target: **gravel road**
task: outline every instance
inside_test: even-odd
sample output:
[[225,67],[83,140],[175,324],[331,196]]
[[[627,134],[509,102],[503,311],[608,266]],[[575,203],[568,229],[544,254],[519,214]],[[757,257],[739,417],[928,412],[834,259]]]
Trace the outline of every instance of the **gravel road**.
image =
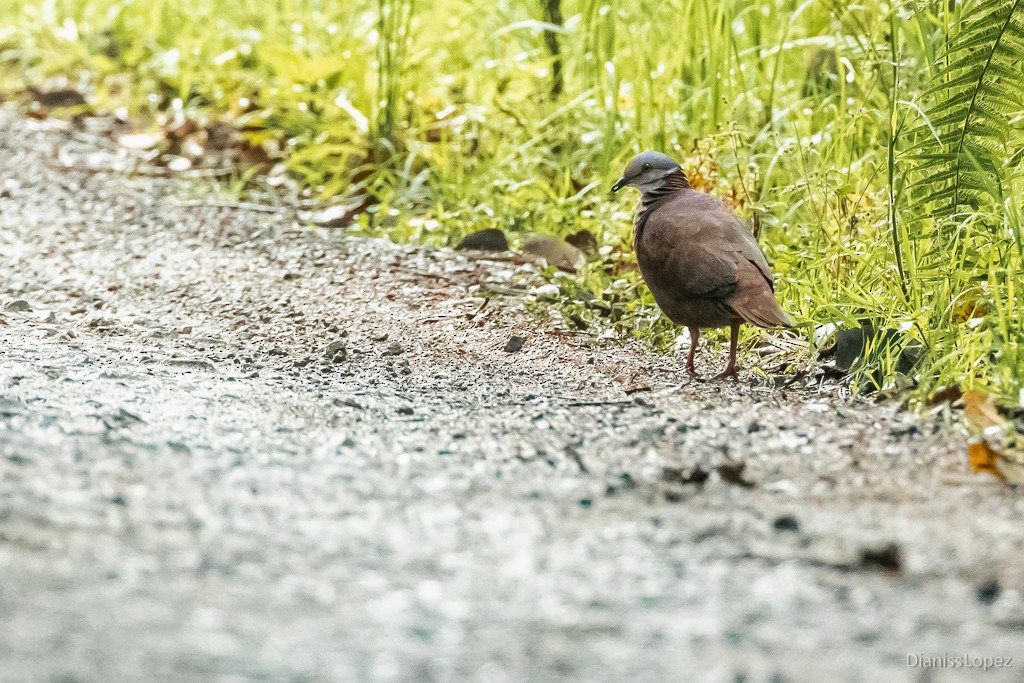
[[[685,383],[680,362],[635,345],[568,331],[530,314],[519,291],[530,279],[528,266],[304,228],[290,211],[218,206],[196,199],[196,181],[123,173],[131,158],[104,141],[0,113],[0,678],[4,683],[114,681],[564,681],[706,681],[1024,681],[1024,498],[988,477],[965,474],[965,440],[942,410],[922,419],[827,388],[776,389],[751,377],[740,383]],[[919,656],[1013,657],[1010,668],[908,667]],[[520,352],[503,351],[513,335],[526,339]]]

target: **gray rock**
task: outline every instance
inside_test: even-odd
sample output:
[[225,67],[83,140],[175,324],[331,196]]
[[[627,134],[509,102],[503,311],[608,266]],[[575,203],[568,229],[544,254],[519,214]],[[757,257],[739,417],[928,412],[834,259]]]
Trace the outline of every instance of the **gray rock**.
[[32,310],[31,306],[27,300],[19,299],[9,303],[5,308],[9,311],[16,312],[28,312]]
[[328,345],[325,353],[327,360],[331,363],[341,363],[347,360],[347,348],[345,342],[340,340],[336,340]]
[[592,257],[597,254],[599,247],[598,241],[594,234],[585,229],[581,230],[566,237],[565,241],[579,250],[588,257]]
[[536,236],[527,240],[522,247],[524,252],[542,258],[550,265],[567,272],[575,272],[585,261],[584,255],[579,249],[556,237]]
[[520,351],[524,346],[526,339],[520,336],[511,336],[503,350],[507,353],[512,353]]
[[505,251],[509,250],[509,245],[506,237],[502,230],[494,228],[477,231],[468,235],[456,246],[456,249],[463,250],[496,251]]

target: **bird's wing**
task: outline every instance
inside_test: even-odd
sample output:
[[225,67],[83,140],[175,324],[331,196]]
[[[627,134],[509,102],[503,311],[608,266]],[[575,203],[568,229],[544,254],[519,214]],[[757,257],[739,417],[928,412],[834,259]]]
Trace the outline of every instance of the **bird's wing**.
[[657,264],[652,270],[662,288],[674,290],[691,299],[720,300],[745,321],[764,327],[789,325],[791,321],[775,302],[773,281],[767,261],[757,242],[740,219],[727,208],[713,199],[710,203],[699,196],[689,201],[684,200],[652,215],[644,231],[645,251]]
[[735,247],[738,280],[736,290],[729,301],[729,306],[743,319],[753,324],[763,327],[782,327],[794,325],[792,318],[781,309],[775,299],[773,278],[767,260],[753,236],[739,218],[735,218],[735,229],[728,232]]
[[[650,217],[643,233],[643,248],[647,262],[651,263],[650,274],[663,287],[695,299],[718,299],[727,297],[735,291],[739,279],[738,264],[745,259],[740,258],[734,238],[722,230],[723,218],[727,218],[721,207],[708,209],[708,204],[682,201],[668,205]],[[703,198],[693,197],[698,201]]]

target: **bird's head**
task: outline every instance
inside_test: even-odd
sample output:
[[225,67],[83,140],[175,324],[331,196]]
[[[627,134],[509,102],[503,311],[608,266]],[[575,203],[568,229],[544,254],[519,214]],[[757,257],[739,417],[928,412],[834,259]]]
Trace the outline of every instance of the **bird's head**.
[[637,187],[643,194],[669,186],[673,188],[680,186],[689,187],[680,165],[666,155],[658,152],[648,151],[640,154],[633,158],[625,168],[623,175],[611,188],[612,193],[628,186]]

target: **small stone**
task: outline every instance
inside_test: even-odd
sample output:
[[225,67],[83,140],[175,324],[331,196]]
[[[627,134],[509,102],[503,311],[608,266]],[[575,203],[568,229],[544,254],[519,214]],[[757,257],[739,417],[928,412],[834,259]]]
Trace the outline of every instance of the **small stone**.
[[512,336],[508,341],[504,348],[505,353],[514,353],[520,351],[524,346],[526,339],[520,336]]
[[333,402],[335,406],[344,407],[348,407],[357,409],[361,409],[364,407],[353,399],[347,399],[335,398]]
[[6,310],[14,312],[27,312],[32,310],[31,306],[28,301],[21,299],[10,302],[6,307]]
[[896,574],[901,572],[903,561],[901,547],[895,543],[887,543],[878,546],[862,548],[860,554],[860,564],[863,569],[879,569]]
[[798,519],[792,515],[786,514],[778,517],[774,520],[772,526],[777,531],[785,531],[798,532],[800,528]]
[[341,363],[347,360],[347,349],[344,341],[339,340],[329,343],[325,354],[329,363]]
[[993,577],[984,581],[977,587],[976,591],[977,599],[984,604],[991,604],[995,602],[1001,593],[1001,586],[999,580]]
[[478,231],[467,235],[455,248],[461,250],[498,251],[508,251],[509,245],[506,236],[501,229],[492,228]]
[[397,409],[397,413],[401,415],[413,415],[414,411],[412,407],[402,406]]
[[580,250],[564,241],[555,237],[543,236],[534,236],[523,243],[522,249],[525,252],[544,259],[550,265],[567,272],[575,272],[585,261],[585,256]]
[[405,350],[401,343],[397,342],[392,342],[384,352],[383,355],[388,356],[396,356],[402,354]]

